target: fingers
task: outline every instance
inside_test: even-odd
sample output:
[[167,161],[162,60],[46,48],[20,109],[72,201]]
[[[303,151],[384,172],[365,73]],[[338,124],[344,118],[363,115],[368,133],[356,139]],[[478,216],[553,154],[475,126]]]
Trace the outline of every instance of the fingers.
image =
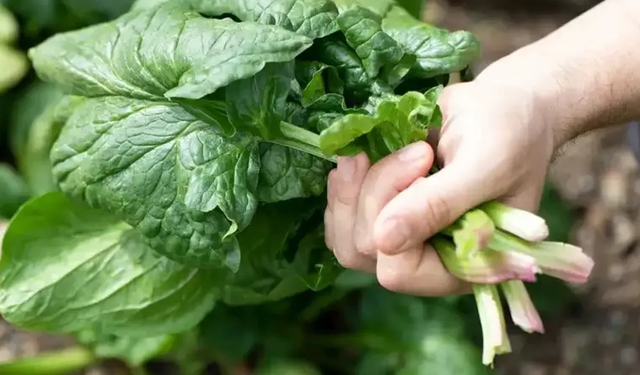
[[356,221],[358,205],[362,184],[369,169],[369,161],[365,154],[352,158],[340,158],[337,170],[331,172],[329,177],[328,206],[324,216],[327,229],[327,244],[333,251],[338,261],[346,268],[370,272],[375,272],[375,260],[356,252],[353,236]]
[[453,163],[434,175],[416,180],[413,184],[393,198],[381,211],[375,222],[373,230],[373,236],[376,246],[379,251],[388,255],[395,255],[416,247],[445,227],[450,225],[471,208],[487,200],[484,193],[491,190],[479,185],[483,179],[477,177],[471,169],[458,165],[470,165]]
[[362,185],[362,189],[359,200],[355,233],[355,245],[357,250],[365,255],[374,256],[377,252],[377,247],[373,238],[373,229],[376,219],[386,204],[402,191],[411,185],[416,179],[426,176],[433,162],[434,156],[432,150],[426,142],[417,142],[379,161],[371,168]]
[[379,254],[376,272],[379,283],[385,288],[394,292],[423,296],[441,296],[471,292],[471,285],[451,275],[442,264],[435,250],[430,245],[422,245],[396,255]]

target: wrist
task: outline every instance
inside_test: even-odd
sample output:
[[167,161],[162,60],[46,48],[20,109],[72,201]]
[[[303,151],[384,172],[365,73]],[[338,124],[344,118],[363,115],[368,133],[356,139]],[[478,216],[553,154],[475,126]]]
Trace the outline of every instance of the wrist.
[[532,113],[531,125],[542,128],[541,132],[549,134],[554,151],[576,136],[576,129],[580,128],[581,121],[578,117],[569,115],[567,106],[561,104],[565,100],[562,88],[554,74],[554,70],[537,64],[538,60],[531,57],[537,53],[531,46],[527,46],[493,63],[477,76],[476,81],[483,84],[493,85],[498,90],[504,88],[509,94],[517,93]]

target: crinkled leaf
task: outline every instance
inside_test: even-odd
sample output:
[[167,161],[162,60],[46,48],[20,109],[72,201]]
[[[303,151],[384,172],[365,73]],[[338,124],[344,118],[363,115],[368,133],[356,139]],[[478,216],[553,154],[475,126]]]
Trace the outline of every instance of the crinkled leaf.
[[388,35],[382,31],[381,22],[381,17],[377,14],[368,9],[360,7],[355,7],[340,13],[337,19],[338,24],[345,36],[347,42],[354,50],[359,57],[369,77],[373,78],[377,77],[382,69],[389,70],[395,69],[395,66],[402,62],[403,67],[399,73],[394,73],[393,83],[395,84],[403,75],[407,73],[415,61],[415,59],[410,57],[405,60],[405,52],[404,48]]
[[279,64],[269,64],[261,71],[252,77],[234,82],[226,87],[227,96],[226,100],[229,119],[235,128],[248,132],[267,140],[277,138],[281,135],[280,124],[283,119],[287,98],[294,75],[294,63],[281,63]]
[[62,190],[71,196],[81,198],[92,206],[110,211],[141,231],[152,248],[174,260],[197,267],[226,266],[237,270],[240,255],[237,242],[232,234],[245,228],[250,223],[257,206],[256,190],[259,174],[259,153],[257,145],[247,138],[222,138],[208,125],[196,119],[178,105],[112,97],[87,99],[69,119],[52,150],[53,171]]
[[296,65],[296,78],[303,88],[301,99],[302,105],[306,107],[310,106],[321,98],[327,94],[336,94],[341,96],[344,91],[344,83],[340,77],[336,68],[328,65],[317,62],[298,62]]
[[344,12],[357,6],[366,8],[371,11],[380,16],[384,16],[392,6],[396,5],[396,2],[393,0],[333,0],[340,12]]
[[230,276],[226,283],[224,301],[231,305],[248,305],[280,300],[310,289],[319,290],[329,285],[339,274],[339,267],[331,252],[326,249],[322,236],[315,231],[316,227],[309,229],[309,220],[314,224],[321,215],[322,207],[319,201],[305,200],[292,200],[263,206],[259,209],[251,225],[238,236],[243,255],[239,272]]
[[243,21],[254,22],[262,24],[276,25],[314,39],[326,36],[338,30],[335,20],[337,13],[335,5],[330,0],[241,0],[237,1],[221,0],[187,0],[193,7],[204,14],[211,16],[220,16],[230,14]]
[[118,334],[130,337],[146,337],[185,331],[196,325],[211,309],[219,292],[220,276],[211,271],[183,266],[157,254],[146,246],[141,236],[129,226],[110,215],[69,200],[62,193],[52,192],[26,203],[12,221],[4,239],[0,264],[0,313],[10,323],[20,328],[57,333],[70,333],[89,329],[101,334]]
[[470,32],[464,31],[450,32],[422,22],[414,18],[404,9],[398,6],[393,6],[382,21],[382,30],[402,45],[409,51],[417,56],[417,64],[411,73],[421,77],[426,78],[463,70],[473,61],[479,57],[480,53],[479,41]]
[[354,103],[364,102],[370,94],[372,90],[373,81],[367,74],[360,58],[346,42],[343,37],[333,35],[328,37],[317,40],[307,54],[321,62],[336,68],[345,86],[344,90],[346,99]]
[[177,98],[199,99],[234,81],[252,76],[264,68],[268,62],[288,62],[311,45],[311,39],[278,27],[246,22],[237,23],[230,19],[209,19],[172,2],[152,9],[128,13],[113,22],[96,25],[80,30],[56,35],[30,51],[30,57],[39,76],[44,80],[57,83],[68,93],[86,96],[117,95],[142,99]]
[[28,187],[22,178],[17,173],[14,168],[4,163],[0,163],[0,218],[8,219],[12,217],[22,204],[26,202],[30,197],[30,193]]
[[[424,94],[409,92],[400,97],[394,96],[381,97],[376,103],[376,109],[374,115],[362,114],[349,114],[340,118],[327,128],[323,130],[320,136],[320,147],[325,154],[330,155],[352,153],[351,149],[344,149],[349,146],[354,146],[367,152],[371,160],[376,161],[414,142],[427,139],[428,127],[438,125],[434,120],[441,121],[437,108],[437,98],[443,88],[437,87]],[[366,143],[361,137],[366,135]]]
[[182,107],[196,118],[214,127],[215,130],[225,137],[231,137],[235,135],[236,131],[235,127],[230,122],[227,112],[227,105],[222,101],[203,99],[199,99],[195,100],[191,99],[175,99]]
[[264,144],[261,148],[261,166],[258,195],[260,201],[269,203],[321,195],[325,191],[328,171],[332,168],[332,164],[320,158],[284,146]]

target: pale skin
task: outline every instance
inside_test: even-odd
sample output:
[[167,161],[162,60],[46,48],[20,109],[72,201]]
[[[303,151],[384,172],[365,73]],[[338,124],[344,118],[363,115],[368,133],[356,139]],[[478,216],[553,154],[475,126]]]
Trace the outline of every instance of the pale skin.
[[[556,151],[567,142],[589,131],[640,118],[640,0],[607,0],[539,41],[523,48],[489,66],[473,82],[453,85],[446,88],[440,100],[445,119],[436,143],[417,142],[391,155],[372,166],[365,154],[350,158],[341,158],[329,177],[328,204],[325,215],[326,243],[343,267],[377,274],[379,284],[392,291],[423,296],[438,296],[468,292],[469,286],[448,273],[431,247],[424,241],[450,224],[468,210],[485,201],[499,200],[511,206],[531,211],[537,211],[548,167]],[[435,160],[444,168],[434,176],[426,176]]]

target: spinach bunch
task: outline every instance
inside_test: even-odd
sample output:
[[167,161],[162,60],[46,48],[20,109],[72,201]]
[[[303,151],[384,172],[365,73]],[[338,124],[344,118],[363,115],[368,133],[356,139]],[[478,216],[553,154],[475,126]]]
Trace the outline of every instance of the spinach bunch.
[[451,32],[420,22],[391,0],[145,0],[135,3],[130,11],[113,21],[55,35],[28,52],[38,76],[61,92],[37,119],[39,137],[23,146],[38,149],[36,164],[42,166],[40,178],[51,182],[15,214],[5,235],[0,270],[0,312],[7,321],[19,327],[91,338],[109,336],[144,338],[187,332],[197,326],[218,302],[227,305],[253,305],[282,300],[308,290],[318,291],[332,284],[343,271],[324,245],[323,218],[326,179],[335,156],[365,151],[373,161],[425,136],[443,120],[436,101],[451,74],[463,71],[480,54],[477,40],[468,31]]

